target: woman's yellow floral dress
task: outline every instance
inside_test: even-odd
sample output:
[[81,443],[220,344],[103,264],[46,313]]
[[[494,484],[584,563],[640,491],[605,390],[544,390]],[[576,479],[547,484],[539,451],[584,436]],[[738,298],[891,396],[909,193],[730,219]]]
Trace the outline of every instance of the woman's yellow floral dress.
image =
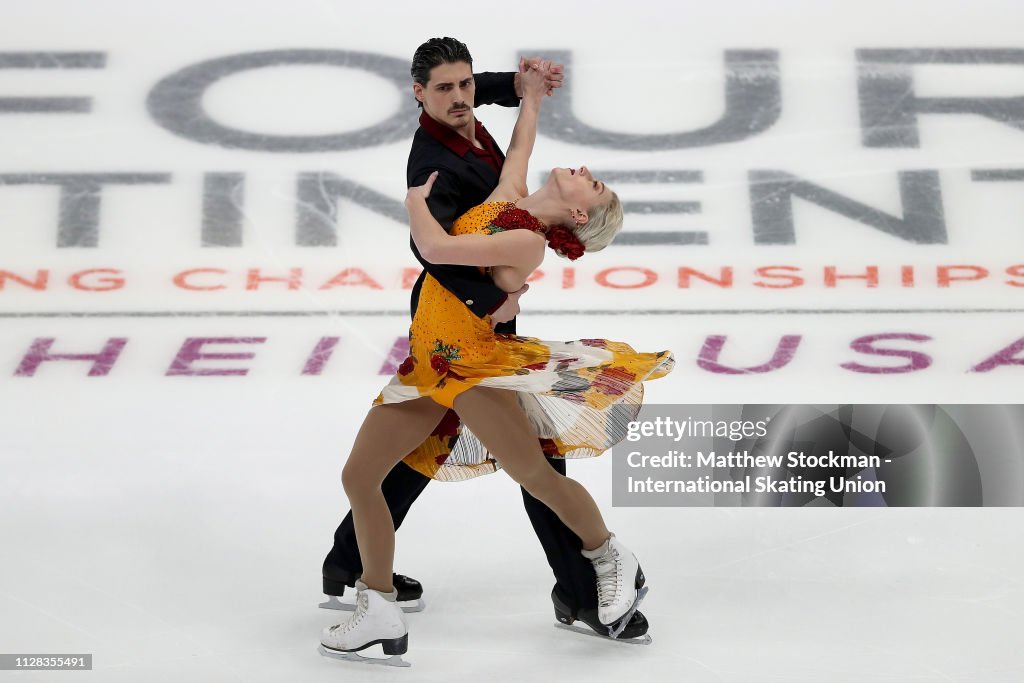
[[[410,354],[373,404],[395,403],[427,396],[450,409],[430,437],[403,461],[423,474],[438,480],[457,481],[496,471],[500,467],[487,450],[451,410],[455,397],[477,385],[516,391],[521,404],[537,431],[544,453],[564,457],[597,456],[624,438],[642,403],[643,381],[665,376],[675,365],[671,352],[639,353],[624,343],[600,339],[554,342],[519,336],[494,333],[489,318],[479,318],[459,299],[429,275],[425,278],[410,331]],[[492,234],[517,225],[505,218],[520,211],[510,202],[493,202],[474,207],[456,220],[451,234]]]

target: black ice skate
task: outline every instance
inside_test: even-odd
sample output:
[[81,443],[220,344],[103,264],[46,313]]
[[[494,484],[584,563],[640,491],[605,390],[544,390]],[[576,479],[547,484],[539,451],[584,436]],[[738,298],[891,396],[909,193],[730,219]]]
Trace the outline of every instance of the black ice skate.
[[[624,627],[617,637],[611,637],[607,626],[600,622],[597,608],[584,608],[574,609],[565,601],[560,598],[557,587],[553,590],[551,596],[557,621],[555,626],[562,629],[618,643],[638,645],[650,645],[653,639],[648,634],[649,624],[644,614],[638,610],[633,612],[628,620],[622,619],[625,623]],[[585,623],[586,627],[575,624],[577,621]]]
[[[339,598],[344,595],[346,588],[352,588],[359,578],[359,574],[331,568],[325,565],[323,572],[323,593],[328,596],[328,600],[319,604],[319,608],[349,611],[353,611],[356,607],[355,603],[347,602],[342,602]],[[414,579],[403,575],[393,574],[393,584],[398,592],[397,603],[405,613],[420,612],[426,607],[422,598],[423,590],[422,585]]]

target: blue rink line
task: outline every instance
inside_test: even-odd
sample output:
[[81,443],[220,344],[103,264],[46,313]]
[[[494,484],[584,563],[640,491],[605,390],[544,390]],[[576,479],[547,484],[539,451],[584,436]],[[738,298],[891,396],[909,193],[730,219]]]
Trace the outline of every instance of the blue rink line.
[[[1024,314],[1024,308],[906,308],[819,309],[805,308],[776,309],[597,309],[531,310],[520,314],[525,316],[580,315],[629,316],[660,315],[802,315],[923,314]],[[258,311],[247,310],[229,311],[67,311],[45,312],[0,312],[0,319],[33,318],[160,318],[183,317],[306,317],[329,316],[378,317],[409,316],[409,310],[312,310]]]

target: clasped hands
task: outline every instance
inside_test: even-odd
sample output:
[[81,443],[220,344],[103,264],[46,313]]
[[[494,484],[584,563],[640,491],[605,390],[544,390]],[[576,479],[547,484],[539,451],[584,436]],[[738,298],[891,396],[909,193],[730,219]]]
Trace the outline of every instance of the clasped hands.
[[543,95],[552,96],[555,89],[563,87],[564,73],[564,65],[556,62],[535,57],[522,57],[519,64],[519,71],[515,75],[514,83],[516,95],[523,99],[528,92],[523,80],[532,72],[540,73],[543,77]]

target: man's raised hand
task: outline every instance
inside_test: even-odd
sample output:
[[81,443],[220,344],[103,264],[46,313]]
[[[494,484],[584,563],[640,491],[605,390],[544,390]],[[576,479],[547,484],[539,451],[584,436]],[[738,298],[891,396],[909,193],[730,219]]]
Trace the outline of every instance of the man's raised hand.
[[498,324],[507,322],[516,317],[520,311],[519,299],[529,288],[529,284],[525,284],[518,291],[509,293],[504,303],[490,315],[492,328]]

